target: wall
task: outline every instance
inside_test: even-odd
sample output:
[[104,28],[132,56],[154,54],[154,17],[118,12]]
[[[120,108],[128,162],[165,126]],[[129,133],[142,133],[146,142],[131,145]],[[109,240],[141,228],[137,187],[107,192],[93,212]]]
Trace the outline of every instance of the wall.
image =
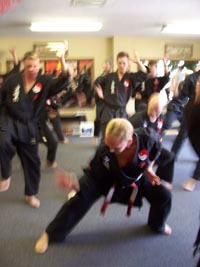
[[[112,57],[112,39],[108,38],[68,38],[69,46],[69,58],[74,59],[94,59],[94,75],[97,76],[102,72],[102,65],[103,61]],[[40,42],[43,43],[50,41],[63,41],[59,39],[57,40],[53,39],[36,39],[38,40],[27,38],[28,39],[22,38],[18,38],[8,39],[0,38],[0,59],[2,66],[1,72],[6,72],[6,68],[5,63],[6,61],[12,59],[8,51],[9,48],[14,47],[16,48],[19,59],[22,58],[25,52],[33,49],[33,44]]]
[[[137,38],[126,36],[116,36],[109,38],[97,38],[93,37],[87,38],[83,37],[79,38],[68,38],[69,46],[69,58],[74,59],[78,58],[83,59],[91,58],[94,59],[94,76],[97,77],[101,73],[102,69],[102,64],[105,59],[113,59],[114,65],[114,69],[116,69],[116,56],[119,51],[126,51],[130,54],[131,58],[134,50],[138,50],[139,54],[141,58],[149,59],[154,58],[161,59],[164,54],[164,46],[168,43],[189,44],[193,44],[193,56],[188,60],[200,60],[200,41],[193,39],[183,39],[151,38]],[[16,47],[19,59],[21,58],[25,52],[32,49],[34,43],[42,42],[55,41],[63,41],[59,39],[58,40],[49,38],[50,39],[42,39],[18,38],[0,38],[0,58],[2,66],[1,72],[5,72],[5,61],[11,59],[7,48]],[[133,69],[135,67],[133,63]]]

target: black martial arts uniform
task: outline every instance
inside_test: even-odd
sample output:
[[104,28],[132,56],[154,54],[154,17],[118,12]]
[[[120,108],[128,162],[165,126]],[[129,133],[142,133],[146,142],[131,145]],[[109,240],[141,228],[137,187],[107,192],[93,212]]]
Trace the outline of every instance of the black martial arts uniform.
[[141,71],[134,73],[125,73],[121,80],[118,79],[118,72],[113,72],[108,74],[100,79],[95,80],[95,84],[100,85],[103,91],[104,97],[104,105],[101,114],[101,126],[102,136],[104,136],[106,126],[109,121],[114,118],[127,118],[126,105],[129,99],[132,95],[134,89],[138,87],[141,83],[147,79],[148,74]]
[[38,153],[38,147],[37,143],[38,139],[38,129],[37,125],[39,114],[43,111],[47,99],[61,90],[69,84],[69,76],[63,75],[57,78],[53,78],[49,76],[38,74],[36,81],[31,90],[27,93],[25,93],[23,78],[23,72],[11,75],[7,78],[1,90],[0,101],[0,165],[3,179],[8,179],[11,175],[11,161],[16,152],[19,156],[23,167],[25,182],[25,195],[30,196],[37,194],[38,192],[40,177],[40,161]]
[[165,223],[171,208],[171,192],[161,185],[153,186],[145,177],[144,173],[150,162],[155,160],[159,153],[161,144],[160,143],[159,138],[152,129],[143,129],[141,128],[136,130],[135,134],[137,142],[137,146],[135,154],[130,165],[124,168],[120,168],[115,154],[110,152],[107,146],[103,144],[98,148],[96,153],[90,163],[90,168],[85,169],[84,174],[80,179],[80,191],[72,198],[63,205],[52,222],[48,226],[46,230],[49,237],[49,241],[64,241],[66,236],[82,218],[95,202],[102,196],[107,195],[111,188],[115,185],[115,189],[111,201],[123,204],[129,203],[130,197],[133,191],[131,185],[134,181],[138,188],[138,192],[133,205],[142,206],[142,198],[145,197],[150,204],[150,210],[148,220],[148,224],[155,232],[163,232],[165,228]]
[[170,71],[169,73],[161,77],[150,78],[145,81],[143,85],[144,86],[137,87],[137,92],[138,92],[142,95],[142,99],[138,100],[137,98],[135,101],[135,109],[137,112],[147,108],[148,102],[149,99],[152,94],[156,92],[159,93],[164,87],[168,82],[169,80]]
[[[197,154],[200,159],[200,138],[199,140],[200,134],[200,125],[199,121],[200,115],[200,103],[196,104],[194,104],[188,108],[187,108],[185,112],[187,129],[188,131],[188,136],[192,145],[193,148]],[[200,227],[199,227],[195,242],[194,243],[194,249],[193,253],[194,257],[197,253],[200,253]],[[200,267],[200,257],[196,266],[196,267]]]
[[[172,184],[174,172],[174,164],[175,160],[174,153],[170,151],[163,147],[162,148],[160,154],[155,163],[158,166],[156,172],[157,175],[164,180]],[[130,116],[129,120],[134,127],[134,128],[143,127],[143,128],[150,127],[156,131],[157,133],[161,135],[164,121],[162,115],[159,116],[154,123],[151,122],[148,115],[146,110],[135,113],[131,118]]]

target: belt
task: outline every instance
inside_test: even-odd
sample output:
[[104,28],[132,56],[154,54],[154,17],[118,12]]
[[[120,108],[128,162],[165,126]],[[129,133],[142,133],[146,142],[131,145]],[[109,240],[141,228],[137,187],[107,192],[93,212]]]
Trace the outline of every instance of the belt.
[[[131,195],[129,199],[127,211],[127,216],[129,217],[131,215],[132,207],[134,203],[135,199],[137,195],[138,189],[138,187],[134,181],[130,186],[132,187],[132,191]],[[116,186],[114,183],[113,185],[110,189],[103,203],[100,211],[101,213],[101,215],[105,215],[106,210],[109,204],[110,203],[115,190]]]

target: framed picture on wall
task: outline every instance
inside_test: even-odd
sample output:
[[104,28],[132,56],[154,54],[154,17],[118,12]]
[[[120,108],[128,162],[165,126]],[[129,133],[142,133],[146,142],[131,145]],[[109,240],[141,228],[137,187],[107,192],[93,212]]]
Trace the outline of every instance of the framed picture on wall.
[[192,57],[193,53],[193,45],[189,44],[175,44],[171,43],[173,44],[166,44],[165,47],[165,54],[167,54],[168,55],[170,59],[190,59]]

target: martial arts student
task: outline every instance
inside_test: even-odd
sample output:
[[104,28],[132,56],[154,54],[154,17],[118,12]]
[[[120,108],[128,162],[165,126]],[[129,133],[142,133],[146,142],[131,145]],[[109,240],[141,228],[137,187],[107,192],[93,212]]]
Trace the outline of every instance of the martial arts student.
[[60,57],[63,68],[63,73],[56,79],[46,75],[41,75],[40,71],[40,59],[37,53],[33,51],[29,52],[25,53],[23,63],[24,63],[24,67],[23,71],[14,74],[8,77],[2,87],[0,97],[0,163],[2,176],[2,180],[0,182],[0,192],[6,191],[9,187],[11,178],[12,159],[17,152],[22,164],[25,182],[25,188],[24,190],[26,203],[32,207],[37,208],[40,206],[40,201],[36,196],[39,190],[40,174],[40,159],[38,153],[38,131],[37,123],[40,112],[44,109],[47,99],[61,90],[67,85],[69,84],[70,76],[63,55]]
[[[163,110],[166,105],[165,101],[161,97],[160,93],[153,93],[150,97],[148,104],[147,110],[145,110],[137,112],[131,117],[129,119],[134,128],[143,127],[143,128],[150,127],[156,131],[160,136],[161,138],[163,123],[164,125],[164,117],[162,114]],[[162,177],[162,182],[167,188],[171,190],[172,188],[172,184],[174,173],[174,166],[175,160],[174,153],[163,147],[162,147],[160,155],[157,159],[155,163],[156,167],[157,165],[156,174],[160,177]]]
[[[95,88],[94,90],[94,95],[96,107],[96,116],[94,122],[94,136],[92,140],[93,145],[95,145],[95,147],[98,143],[98,137],[100,136],[101,130],[101,120],[100,120],[104,105],[104,100],[98,97],[98,94],[95,92]],[[100,84],[99,83],[103,77],[112,72],[112,64],[107,59],[103,64],[103,70],[102,74],[98,77],[96,79],[96,84]]]
[[142,198],[145,197],[150,204],[150,209],[148,219],[148,225],[154,232],[169,235],[172,233],[170,226],[166,224],[166,221],[171,209],[171,192],[160,183],[160,179],[153,171],[152,166],[159,154],[161,148],[160,137],[150,128],[139,128],[134,132],[133,126],[127,119],[121,118],[114,118],[107,125],[105,135],[105,144],[102,143],[98,148],[88,167],[84,171],[83,176],[79,179],[71,177],[70,173],[57,172],[57,178],[61,179],[60,185],[64,188],[77,190],[76,195],[69,200],[65,202],[56,216],[36,243],[35,248],[36,253],[43,254],[48,248],[49,243],[54,242],[63,242],[67,236],[88,211],[91,207],[102,195],[106,196],[100,212],[104,213],[109,202],[115,202],[123,204],[128,204],[127,215],[130,215],[132,205],[142,207]]
[[[200,125],[199,121],[200,115],[200,77],[199,77],[197,82],[195,99],[194,102],[195,103],[188,108],[187,108],[185,113],[186,119],[186,123],[188,132],[188,136],[193,148],[200,159],[200,139],[199,141],[200,133]],[[195,242],[194,243],[194,249],[193,254],[195,257],[197,253],[200,253],[200,227],[199,227]],[[200,257],[196,266],[196,267],[200,267]],[[195,180],[195,184],[196,186],[196,181],[198,180]]]
[[140,111],[147,108],[149,98],[152,94],[156,92],[159,93],[169,81],[170,71],[169,73],[167,62],[168,64],[168,57],[165,55],[163,59],[164,71],[164,76],[158,76],[158,65],[157,67],[158,62],[153,60],[149,61],[148,66],[149,70],[148,79],[141,85],[143,86],[138,87],[135,96],[135,108],[136,112]]
[[99,98],[104,100],[104,105],[101,114],[101,129],[102,135],[104,138],[105,129],[107,124],[112,118],[116,118],[118,117],[123,118],[127,118],[126,105],[129,99],[133,94],[133,90],[138,87],[141,83],[147,79],[148,73],[148,68],[146,68],[140,60],[138,53],[135,51],[133,60],[137,65],[139,71],[134,73],[129,71],[130,69],[130,60],[129,55],[125,52],[119,52],[117,56],[117,72],[112,72],[102,78],[101,80],[97,79],[95,82],[95,89],[97,93]]

